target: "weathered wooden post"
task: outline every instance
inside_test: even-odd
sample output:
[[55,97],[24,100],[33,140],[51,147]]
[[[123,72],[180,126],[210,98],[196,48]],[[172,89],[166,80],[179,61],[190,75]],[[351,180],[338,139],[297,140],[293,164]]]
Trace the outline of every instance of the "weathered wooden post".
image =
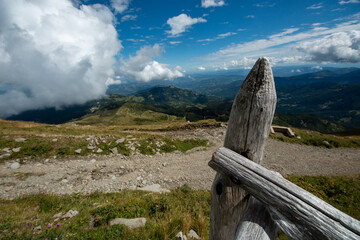
[[[268,138],[276,104],[276,94],[273,76],[269,61],[265,58],[259,58],[245,80],[234,101],[229,119],[227,131],[225,138],[224,147],[228,148],[248,158],[257,163],[260,163],[262,158],[266,139]],[[246,239],[246,231],[250,230],[253,234],[250,239],[274,239],[277,229],[265,207],[240,187],[232,182],[232,180],[227,177],[217,173],[211,189],[210,240],[216,240],[239,239]]]

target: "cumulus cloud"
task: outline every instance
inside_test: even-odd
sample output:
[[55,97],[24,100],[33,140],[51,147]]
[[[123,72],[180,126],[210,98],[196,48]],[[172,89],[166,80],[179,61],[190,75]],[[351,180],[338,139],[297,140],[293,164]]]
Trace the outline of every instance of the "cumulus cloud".
[[167,22],[168,26],[169,24],[171,28],[171,30],[166,32],[172,36],[178,36],[182,33],[184,32],[193,25],[198,23],[202,23],[207,22],[206,19],[202,18],[203,17],[197,18],[192,18],[189,16],[183,13],[179,15],[168,19]]
[[154,80],[171,80],[175,78],[184,76],[184,74],[177,69],[172,70],[167,67],[167,65],[158,62],[152,59],[160,56],[163,50],[161,46],[157,44],[153,46],[146,46],[137,51],[135,56],[130,56],[129,60],[123,60],[119,68],[119,72],[123,75],[127,77],[132,78],[138,81],[142,81],[146,82]]
[[224,4],[226,3],[222,0],[202,0],[201,3],[201,7],[205,8],[214,7],[218,7],[226,5]]
[[120,13],[120,14],[124,12],[124,11],[128,9],[129,5],[131,0],[111,0],[111,5],[113,9],[114,9],[116,13]]
[[114,56],[121,50],[121,44],[117,37],[117,33],[113,25],[114,17],[110,10],[102,5],[80,5],[79,8],[74,7],[70,0],[49,0],[37,1],[13,0],[11,1],[0,1],[0,113],[0,117],[7,117],[25,110],[49,107],[61,107],[67,105],[85,102],[89,100],[103,96],[106,90],[106,82],[113,77],[113,66],[115,62]]
[[328,36],[311,41],[307,41],[300,44],[296,49],[304,53],[308,56],[310,60],[318,62],[328,62],[355,63],[360,62],[360,31],[352,30],[354,31],[334,33]]
[[342,4],[356,3],[360,3],[360,1],[358,0],[351,0],[345,1],[347,0],[345,0],[339,1],[339,4],[344,5]]
[[201,66],[197,67],[197,69],[201,71],[205,71],[207,69],[205,67]]

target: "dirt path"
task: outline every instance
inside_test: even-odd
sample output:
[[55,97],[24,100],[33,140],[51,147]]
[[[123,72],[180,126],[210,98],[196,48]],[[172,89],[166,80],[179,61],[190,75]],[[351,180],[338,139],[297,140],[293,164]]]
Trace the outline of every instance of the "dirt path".
[[[40,162],[33,162],[21,165],[19,169],[13,170],[9,167],[12,162],[0,163],[0,198],[10,199],[27,194],[40,193],[69,194],[75,192],[88,193],[96,191],[107,192],[114,192],[124,189],[132,189],[149,185],[156,184],[168,189],[187,184],[196,189],[210,189],[215,173],[207,164],[213,152],[222,145],[225,132],[225,128],[217,128],[215,129],[198,129],[194,131],[187,131],[163,134],[179,137],[189,136],[209,139],[212,144],[210,148],[203,148],[193,149],[184,154],[179,152],[153,156],[135,155],[128,157],[118,155],[106,156],[95,156],[79,157],[71,159],[45,159]],[[266,149],[262,165],[268,168],[279,172],[284,175],[288,174],[309,175],[348,175],[355,176],[360,174],[360,150],[350,149],[327,149],[291,144],[269,140]]]

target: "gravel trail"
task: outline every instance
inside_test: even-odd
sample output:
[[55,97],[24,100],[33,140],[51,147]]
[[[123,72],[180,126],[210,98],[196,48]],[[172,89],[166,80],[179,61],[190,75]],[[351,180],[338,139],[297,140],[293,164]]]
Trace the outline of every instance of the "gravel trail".
[[[88,193],[97,191],[106,192],[116,192],[123,189],[134,189],[158,183],[163,188],[168,189],[177,187],[186,184],[195,189],[210,189],[215,173],[207,164],[215,150],[222,146],[225,133],[225,127],[212,129],[197,129],[193,131],[185,131],[165,133],[163,134],[175,137],[184,137],[188,136],[208,139],[211,144],[210,147],[193,149],[184,154],[179,152],[151,156],[139,155],[133,155],[128,157],[117,155],[76,157],[64,159],[46,159],[36,162],[29,162],[21,165],[19,169],[10,169],[11,161],[0,164],[0,198],[5,199],[12,199],[23,195],[40,193],[63,194],[70,194],[75,192]],[[291,174],[302,175],[340,175],[357,176],[360,172],[360,150],[352,149],[328,149],[284,143],[269,139],[266,148],[262,165],[283,175]]]

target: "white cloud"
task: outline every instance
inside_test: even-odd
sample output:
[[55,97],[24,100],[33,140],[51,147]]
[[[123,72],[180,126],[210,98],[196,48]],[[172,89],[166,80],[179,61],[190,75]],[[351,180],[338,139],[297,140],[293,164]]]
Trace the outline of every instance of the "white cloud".
[[205,67],[201,66],[197,67],[197,69],[201,71],[205,71],[207,69]]
[[166,32],[172,36],[178,36],[182,33],[184,32],[193,25],[198,23],[202,23],[207,22],[206,19],[199,17],[201,18],[192,18],[189,16],[183,13],[179,15],[168,19],[167,22],[167,24],[169,24],[171,28],[171,30]]
[[224,4],[226,3],[222,0],[201,0],[201,7],[205,8],[214,7],[218,7],[226,5]]
[[120,14],[124,12],[124,11],[128,9],[129,5],[131,0],[111,0],[111,5],[113,9],[114,9],[116,13],[120,13]]
[[122,15],[121,22],[129,21],[133,21],[137,19],[137,15],[132,15],[128,14],[123,16]]
[[248,15],[246,16],[245,17],[245,18],[249,18],[254,19],[255,17],[255,15]]
[[318,9],[319,9],[323,7],[323,3],[316,3],[318,4],[314,4],[306,8],[309,9],[313,9],[311,10]]
[[216,40],[225,38],[230,36],[238,34],[235,32],[226,32],[228,33],[219,34],[215,37],[213,38],[201,39],[196,41],[201,42],[207,42],[216,41]]
[[[243,57],[253,58],[257,59],[259,57],[264,56],[273,57],[276,63],[282,63],[281,59],[285,59],[288,58],[289,63],[297,63],[293,61],[298,61],[299,64],[306,60],[304,58],[304,52],[300,52],[296,51],[296,47],[303,42],[304,42],[321,38],[340,32],[348,32],[354,30],[360,30],[360,24],[359,20],[351,20],[337,24],[332,27],[324,28],[317,27],[306,31],[295,28],[286,29],[282,32],[269,36],[266,38],[236,44],[232,44],[205,57],[197,59],[202,61],[217,62],[226,62]],[[358,16],[353,15],[353,19],[357,19]]]
[[347,32],[341,32],[335,33],[325,37],[314,40],[304,42],[299,45],[296,49],[299,51],[303,52],[308,56],[311,61],[320,62],[332,62],[355,63],[360,62],[360,31],[353,31]]
[[37,1],[14,0],[10,1],[0,1],[0,60],[0,88],[6,92],[0,94],[0,117],[5,117],[26,110],[48,107],[55,107],[59,108],[65,105],[80,103],[103,96],[106,90],[106,81],[113,76],[113,66],[115,62],[115,56],[121,48],[121,44],[117,37],[117,32],[113,25],[114,17],[110,10],[106,7],[98,4],[88,6],[82,5],[77,8],[68,0],[55,0]]
[[179,41],[170,41],[169,43],[172,45],[177,45],[183,42]]
[[339,1],[339,4],[344,5],[342,4],[356,3],[360,3],[360,1],[358,0],[351,0],[345,1],[347,0],[345,0]]
[[156,43],[153,47],[146,46],[137,51],[135,56],[130,56],[128,60],[123,60],[119,68],[119,72],[124,76],[134,79],[138,81],[142,81],[146,82],[154,80],[171,80],[175,78],[184,76],[185,75],[176,69],[174,70],[169,69],[166,65],[153,60],[153,58],[160,56],[163,50],[161,46]]
[[119,79],[115,80],[111,78],[108,78],[106,82],[105,81],[106,86],[117,84],[121,84],[123,82]]

